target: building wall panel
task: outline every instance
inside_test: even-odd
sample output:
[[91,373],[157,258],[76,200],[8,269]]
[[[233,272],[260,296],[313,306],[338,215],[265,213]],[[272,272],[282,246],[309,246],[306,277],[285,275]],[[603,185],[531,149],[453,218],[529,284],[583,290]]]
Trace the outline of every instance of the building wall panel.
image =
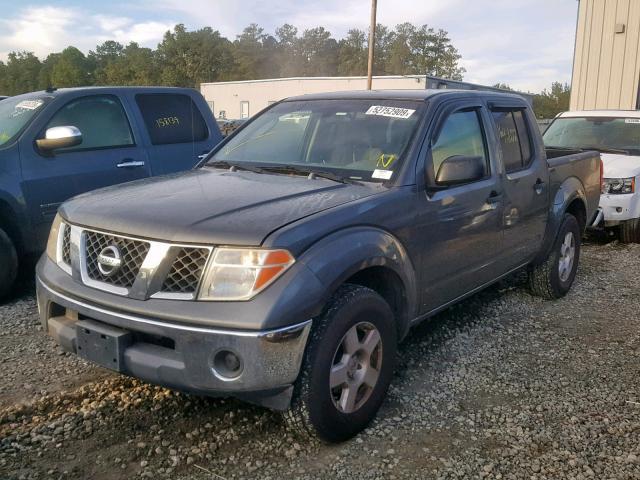
[[[576,33],[576,41],[572,83],[571,110],[606,109],[637,109],[638,93],[640,71],[640,0],[580,0]],[[624,32],[615,32],[618,24],[624,24]]]

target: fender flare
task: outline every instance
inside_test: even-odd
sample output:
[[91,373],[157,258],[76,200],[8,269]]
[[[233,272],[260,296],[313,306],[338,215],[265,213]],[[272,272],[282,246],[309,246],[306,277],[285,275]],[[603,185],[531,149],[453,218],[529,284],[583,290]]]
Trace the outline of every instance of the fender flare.
[[576,199],[581,201],[584,206],[586,212],[588,207],[588,203],[584,187],[581,181],[576,177],[571,176],[562,182],[557,190],[550,207],[547,225],[541,249],[533,262],[535,264],[539,264],[545,261],[550,253],[557,236],[563,218],[569,206]]
[[410,320],[417,316],[418,294],[416,270],[404,246],[394,235],[384,230],[369,226],[359,226],[337,231],[321,239],[306,250],[299,259],[316,277],[325,286],[324,297],[321,301],[322,305],[326,304],[330,297],[344,282],[357,273],[369,267],[384,267],[394,272],[401,280],[405,295],[404,318],[400,319],[399,332],[403,335],[408,328]]

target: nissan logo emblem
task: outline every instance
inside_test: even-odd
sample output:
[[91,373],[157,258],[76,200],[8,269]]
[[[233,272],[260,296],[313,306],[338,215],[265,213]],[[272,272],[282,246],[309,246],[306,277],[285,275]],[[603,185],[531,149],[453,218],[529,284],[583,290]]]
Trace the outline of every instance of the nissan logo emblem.
[[101,274],[108,277],[118,271],[122,264],[122,257],[119,249],[116,246],[112,245],[103,249],[97,257],[98,268]]

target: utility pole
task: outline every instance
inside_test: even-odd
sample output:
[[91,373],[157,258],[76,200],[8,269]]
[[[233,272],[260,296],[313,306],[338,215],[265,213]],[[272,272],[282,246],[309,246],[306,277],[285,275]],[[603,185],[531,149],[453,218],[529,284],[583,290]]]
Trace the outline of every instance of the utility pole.
[[372,80],[374,57],[375,42],[376,24],[376,20],[377,0],[372,0],[371,9],[371,19],[369,37],[368,67],[367,90],[372,90]]

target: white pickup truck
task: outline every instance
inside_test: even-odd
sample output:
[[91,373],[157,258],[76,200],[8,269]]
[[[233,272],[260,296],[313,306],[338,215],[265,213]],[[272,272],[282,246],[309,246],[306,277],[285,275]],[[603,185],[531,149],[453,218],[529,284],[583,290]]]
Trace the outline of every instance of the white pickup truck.
[[593,227],[618,228],[621,241],[640,243],[640,195],[638,191],[640,179],[640,111],[599,110],[564,112],[559,114],[549,126],[543,136],[546,148],[594,150],[601,152],[604,179],[599,211],[592,224]]

